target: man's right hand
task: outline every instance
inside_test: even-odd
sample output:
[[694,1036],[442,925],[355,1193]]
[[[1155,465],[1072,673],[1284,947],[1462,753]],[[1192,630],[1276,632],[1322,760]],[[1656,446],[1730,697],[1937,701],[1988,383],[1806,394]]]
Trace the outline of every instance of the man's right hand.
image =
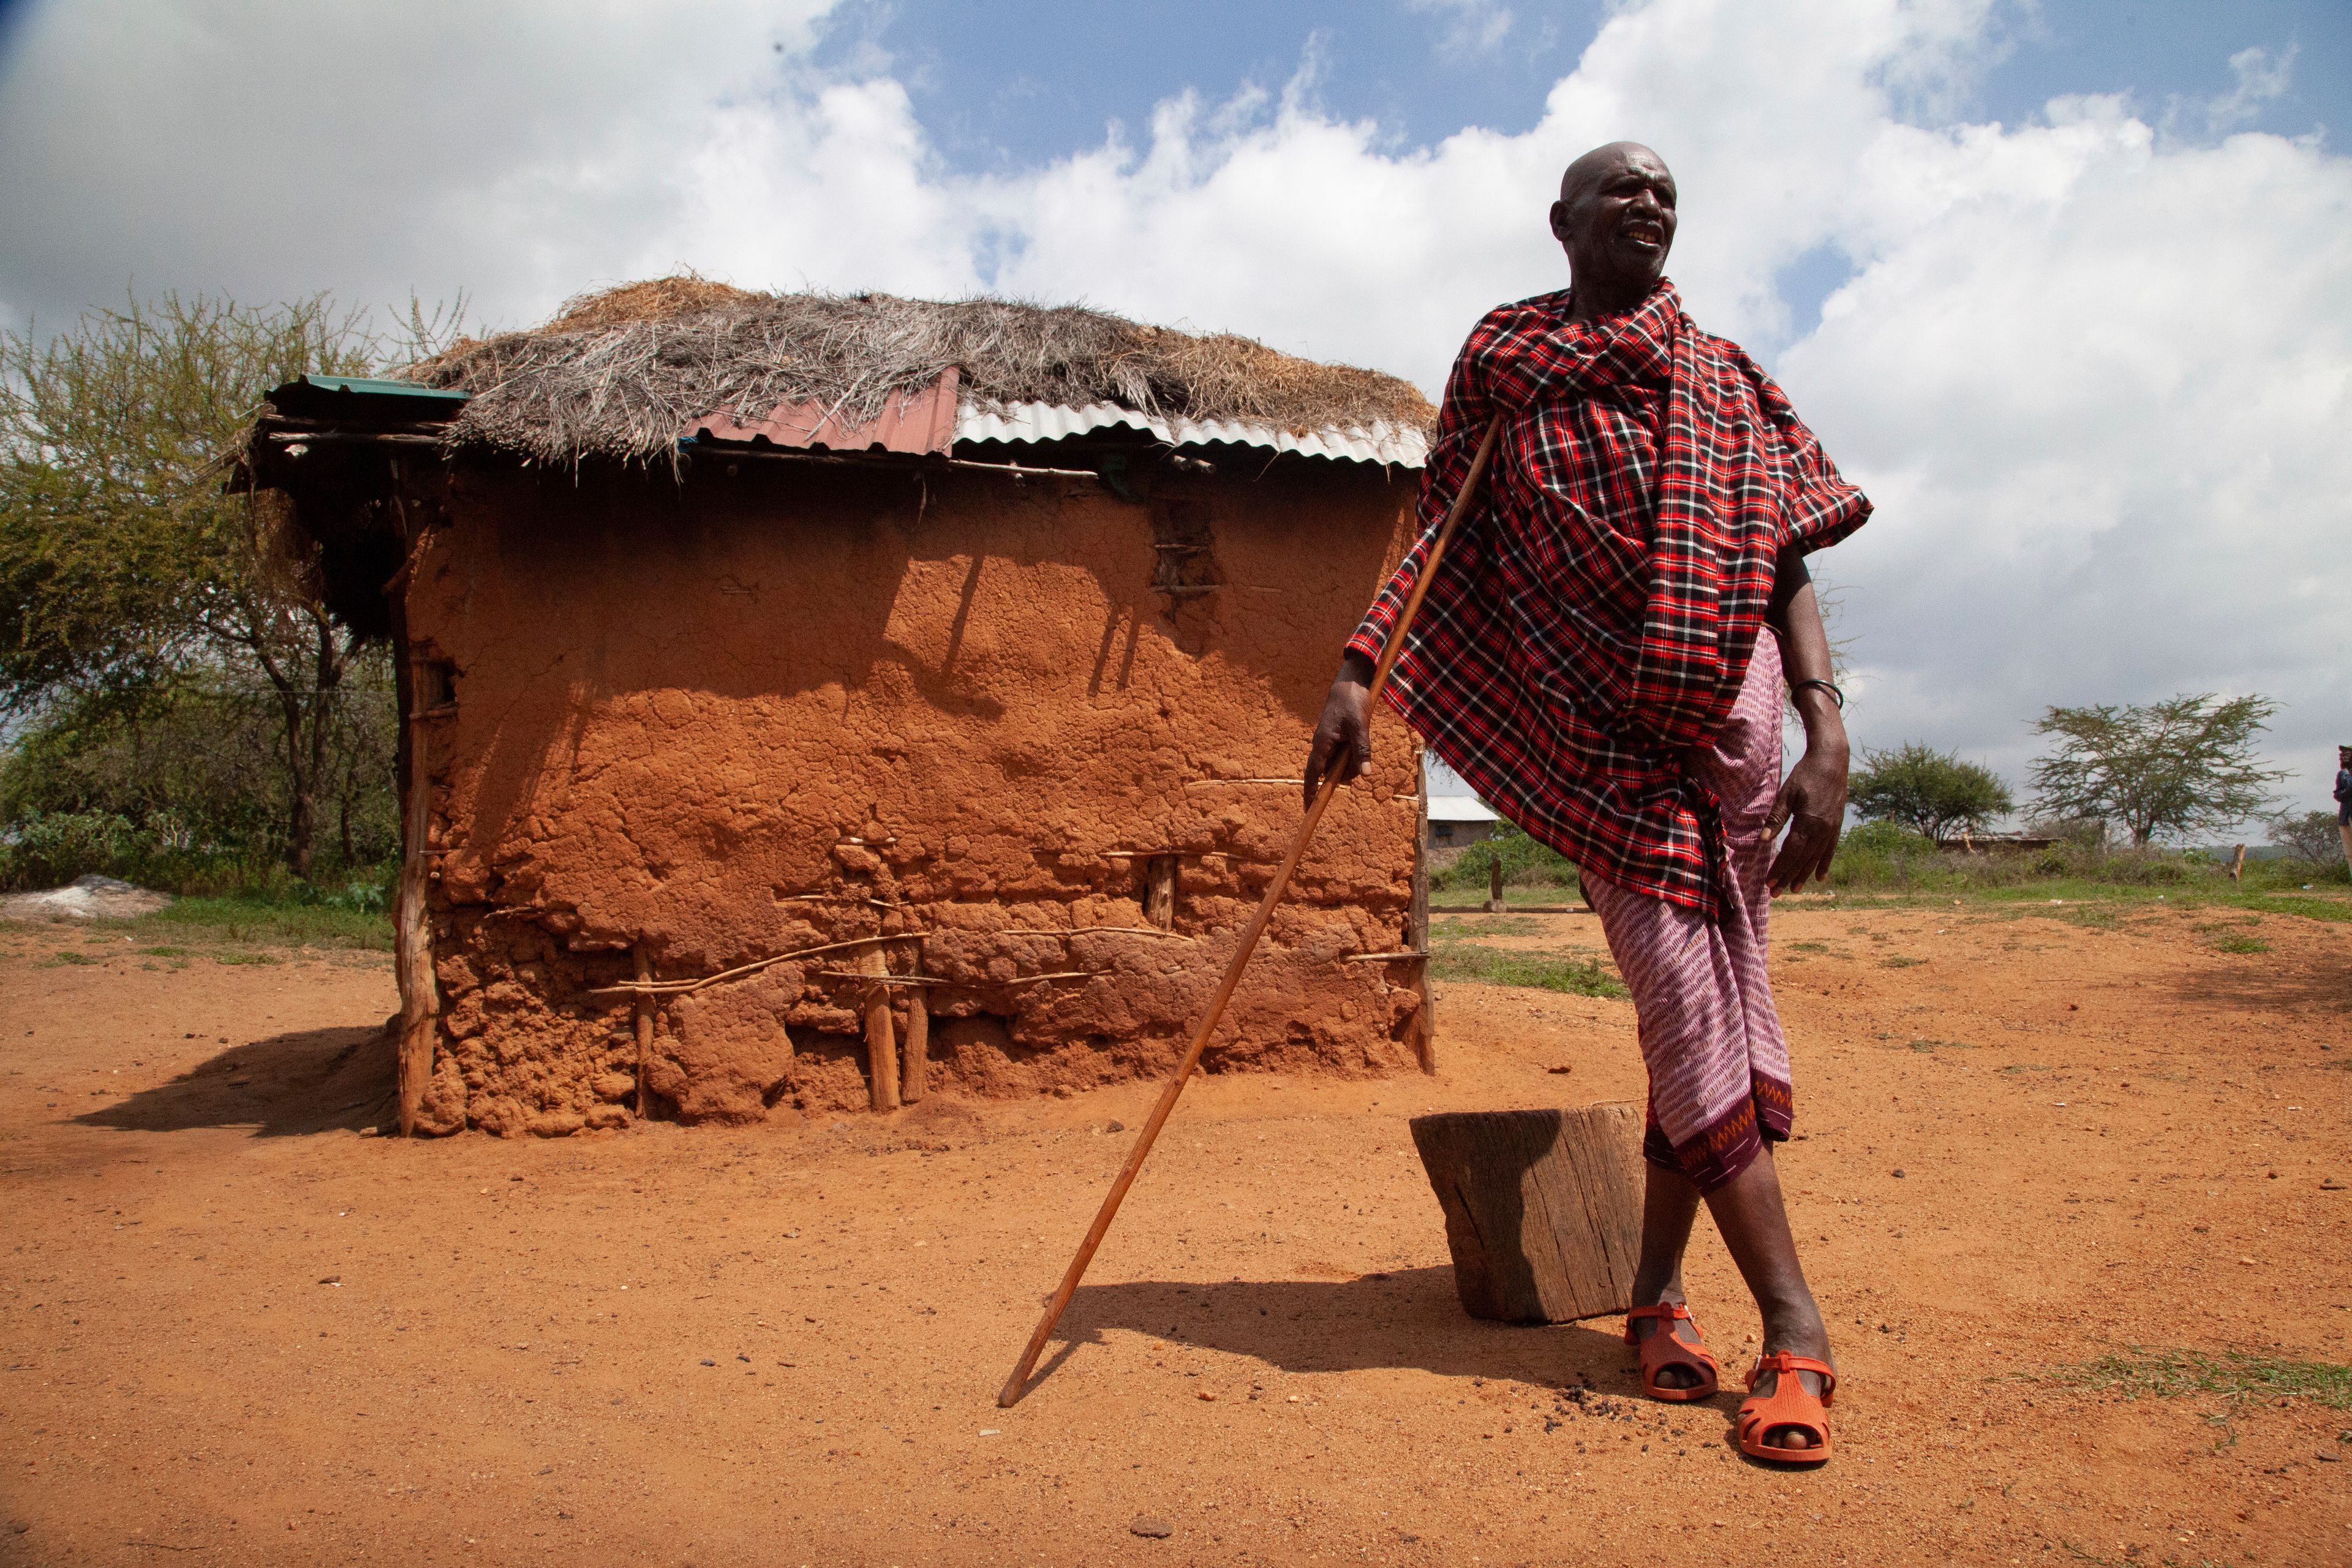
[[1373,672],[1371,661],[1357,651],[1348,652],[1330,689],[1314,736],[1304,773],[1303,800],[1310,807],[1326,775],[1345,783],[1364,771],[1370,764],[1370,689]]

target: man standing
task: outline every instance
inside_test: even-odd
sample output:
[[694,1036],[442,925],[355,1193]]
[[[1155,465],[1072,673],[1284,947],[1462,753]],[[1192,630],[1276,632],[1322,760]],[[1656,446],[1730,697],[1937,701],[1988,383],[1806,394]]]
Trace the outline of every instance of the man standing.
[[2339,746],[2339,769],[2335,780],[2333,795],[2337,806],[2336,818],[2348,868],[2352,868],[2352,745]]
[[[1643,1241],[1627,1331],[1654,1398],[1708,1398],[1718,1375],[1684,1300],[1681,1262],[1699,1203],[1708,1207],[1763,1315],[1763,1348],[1738,1424],[1742,1450],[1764,1459],[1823,1460],[1835,1378],[1825,1329],[1801,1268],[1770,1152],[1792,1121],[1790,1063],[1765,973],[1768,899],[1828,872],[1844,812],[1848,753],[1825,635],[1803,557],[1860,527],[1871,506],[1841,478],[1779,389],[1738,346],[1696,329],[1663,270],[1677,226],[1675,183],[1654,152],[1622,142],[1589,152],[1567,169],[1549,221],[1570,260],[1571,288],[1492,310],[1470,335],[1451,375],[1421,500],[1422,535],[1351,640],[1318,727],[1305,776],[1309,801],[1327,771],[1350,777],[1369,762],[1370,673],[1486,427],[1502,420],[1487,494],[1444,559],[1384,692],[1389,701],[1485,801],[1575,862],[1633,999],[1650,1084]],[[1780,778],[1780,675],[1785,674],[1808,737],[1804,757]]]

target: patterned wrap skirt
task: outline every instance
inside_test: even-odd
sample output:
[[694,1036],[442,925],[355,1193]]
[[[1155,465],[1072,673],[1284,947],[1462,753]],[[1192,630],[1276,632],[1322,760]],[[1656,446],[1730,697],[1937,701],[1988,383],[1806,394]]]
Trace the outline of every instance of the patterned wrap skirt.
[[1781,677],[1779,644],[1769,628],[1760,634],[1738,698],[1713,743],[1696,752],[1689,766],[1719,800],[1727,858],[1719,921],[1661,899],[1633,893],[1585,870],[1580,879],[1636,1007],[1639,1042],[1650,1079],[1644,1156],[1654,1163],[1683,1171],[1706,1193],[1734,1180],[1756,1158],[1765,1140],[1787,1139],[1792,1120],[1790,1064],[1767,974],[1768,876],[1774,844],[1765,826],[1781,779]]

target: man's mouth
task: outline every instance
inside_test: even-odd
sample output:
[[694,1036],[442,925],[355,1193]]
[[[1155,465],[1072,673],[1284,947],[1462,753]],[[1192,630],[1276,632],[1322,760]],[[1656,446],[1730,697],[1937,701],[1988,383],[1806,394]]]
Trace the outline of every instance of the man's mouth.
[[1645,249],[1657,249],[1663,247],[1664,240],[1663,226],[1650,220],[1635,220],[1625,225],[1621,231],[1629,240]]

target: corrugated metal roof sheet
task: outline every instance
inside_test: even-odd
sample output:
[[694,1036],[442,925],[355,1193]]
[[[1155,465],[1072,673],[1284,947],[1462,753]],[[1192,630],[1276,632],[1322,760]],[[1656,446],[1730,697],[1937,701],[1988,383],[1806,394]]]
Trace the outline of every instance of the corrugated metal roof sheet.
[[909,454],[948,453],[957,432],[959,371],[951,365],[931,384],[916,393],[890,399],[875,418],[857,424],[840,418],[834,410],[816,403],[780,405],[762,416],[742,421],[740,415],[722,410],[688,422],[683,437],[746,443],[762,437],[778,446],[803,448],[824,447],[838,451],[863,451],[876,447]]
[[1331,427],[1304,437],[1265,426],[1234,422],[1157,419],[1117,405],[1099,403],[1078,408],[1043,404],[1016,404],[988,411],[968,402],[959,407],[955,433],[957,441],[1026,444],[1057,440],[1103,428],[1126,427],[1147,431],[1171,446],[1241,444],[1308,456],[1412,468],[1424,465],[1428,443],[1419,429],[1378,424],[1367,429],[1344,431]]
[[1433,795],[1428,800],[1428,814],[1431,821],[1459,822],[1489,822],[1498,820],[1498,814],[1474,797]]

